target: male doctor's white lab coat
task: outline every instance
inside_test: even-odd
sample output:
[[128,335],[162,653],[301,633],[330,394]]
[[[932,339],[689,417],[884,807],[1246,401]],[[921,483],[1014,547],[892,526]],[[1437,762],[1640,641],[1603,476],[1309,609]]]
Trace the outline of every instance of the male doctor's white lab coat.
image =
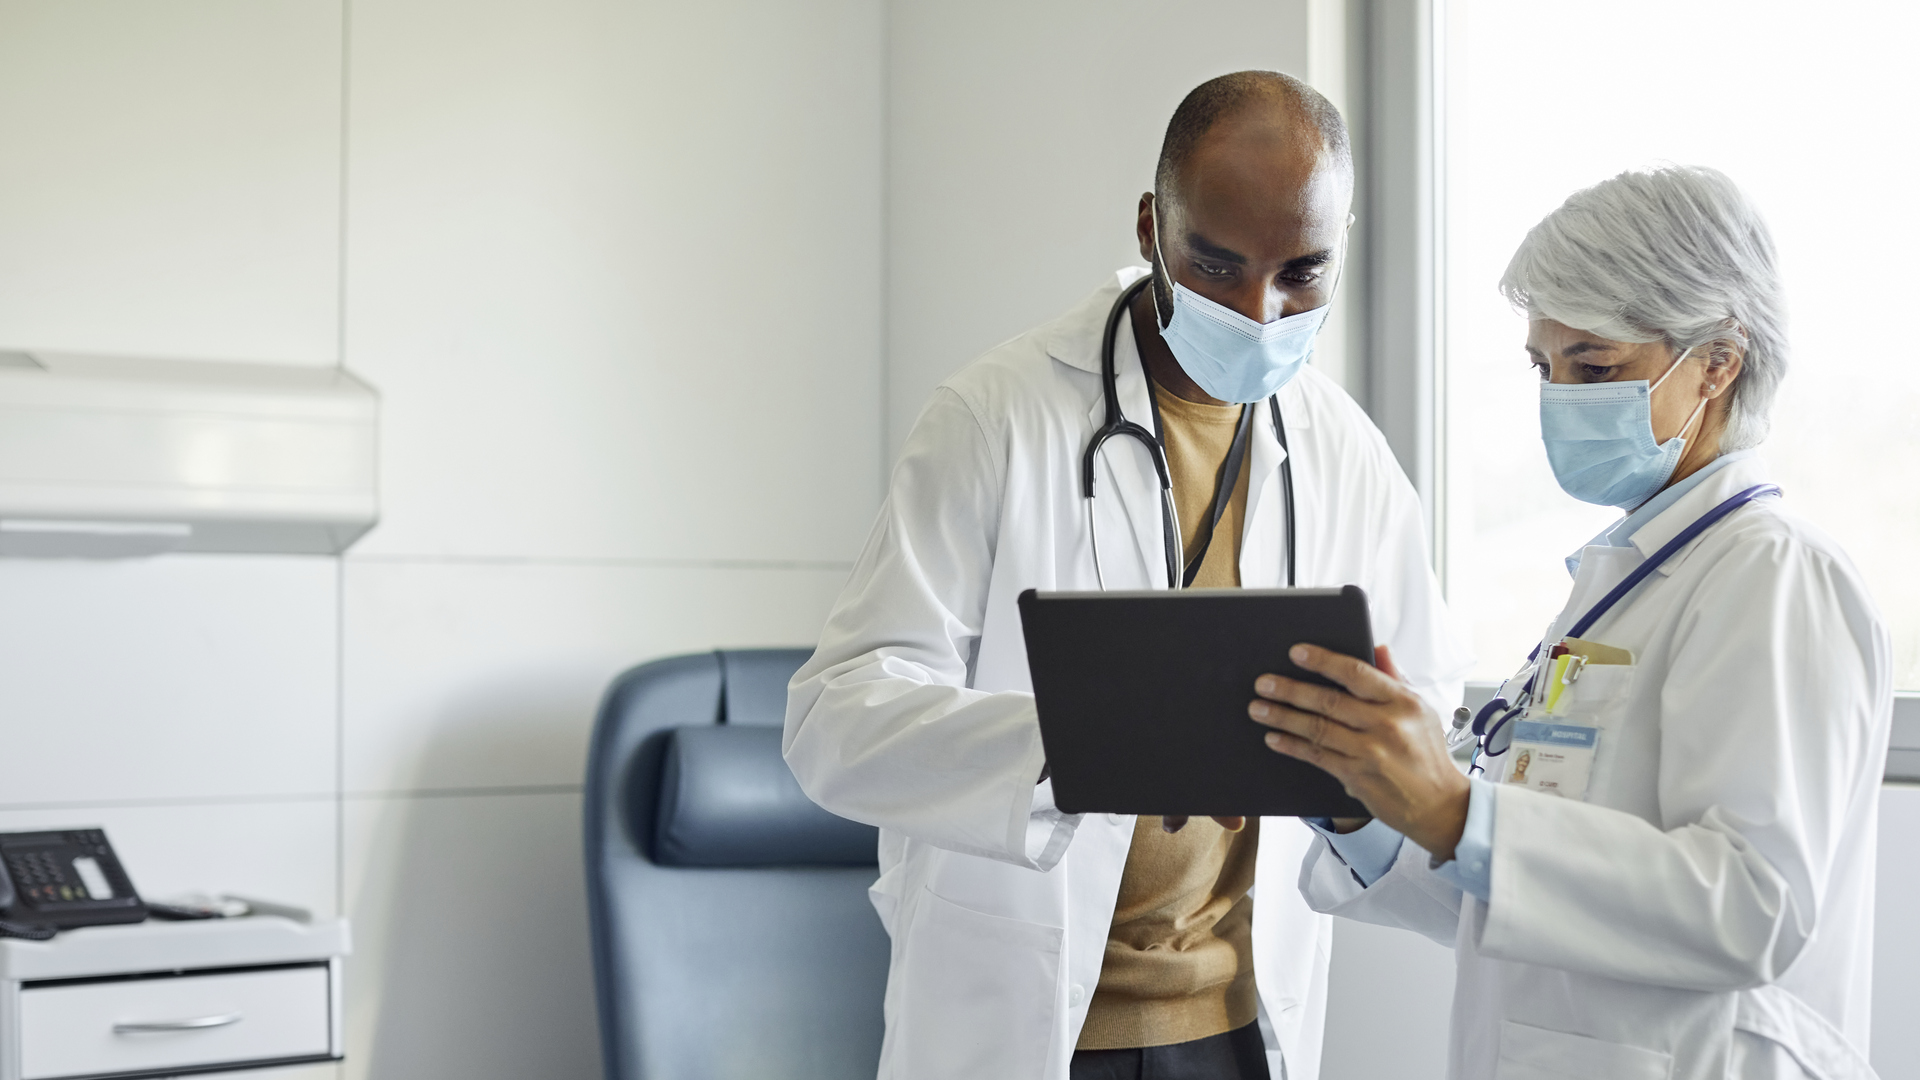
[[[793,678],[785,735],[785,757],[808,795],[833,812],[881,827],[880,875],[871,896],[893,940],[880,1077],[896,1080],[1064,1080],[1101,963],[1135,819],[1060,814],[1040,776],[1044,762],[1015,600],[1023,589],[1097,589],[1080,478],[1082,449],[1104,416],[1099,372],[1102,325],[1121,288],[1145,270],[1125,271],[1062,318],[1007,343],[959,371],[936,391],[906,443],[874,530],[812,658]],[[1352,400],[1310,367],[1279,395],[1293,456],[1300,586],[1361,585],[1372,599],[1373,628],[1420,690],[1446,709],[1458,698],[1464,665],[1426,560],[1420,504],[1382,438]],[[1307,909],[1294,885],[1313,834],[1295,819],[1263,820],[1254,891],[1253,956],[1274,1079],[1313,1080],[1318,1071],[1330,937],[1329,921]],[[1136,440],[1114,439],[1102,455],[1094,512],[1107,588],[1165,587],[1161,505],[1154,466]],[[1285,585],[1281,450],[1264,407],[1254,425],[1240,571],[1244,587]],[[1117,348],[1118,393],[1127,417],[1151,425],[1148,387],[1127,321],[1121,323]]]
[[[1892,706],[1889,640],[1854,569],[1835,544],[1767,498],[1737,510],[1687,545],[1582,636],[1632,651],[1632,665],[1588,665],[1555,709],[1600,729],[1586,800],[1577,801],[1507,786],[1496,786],[1489,904],[1464,894],[1429,870],[1429,855],[1408,841],[1387,873],[1365,889],[1321,838],[1304,866],[1299,885],[1317,910],[1419,931],[1456,949],[1450,1076],[1463,1080],[1865,1080],[1874,1074],[1867,1063],[1877,812]],[[1568,604],[1546,636],[1551,642],[1642,561],[1723,500],[1766,479],[1757,458],[1732,461],[1638,529],[1630,546],[1586,548]]]

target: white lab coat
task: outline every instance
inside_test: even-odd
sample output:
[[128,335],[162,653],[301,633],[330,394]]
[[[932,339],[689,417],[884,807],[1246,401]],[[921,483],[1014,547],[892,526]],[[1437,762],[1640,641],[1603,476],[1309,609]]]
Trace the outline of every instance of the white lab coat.
[[[1121,287],[1145,271],[1124,271],[1062,318],[1004,344],[959,371],[938,389],[907,440],[869,541],[811,659],[791,683],[785,757],[808,795],[837,814],[879,826],[881,875],[871,897],[893,939],[881,1077],[902,1080],[1064,1080],[1101,962],[1134,825],[1131,816],[1064,816],[1053,807],[1050,783],[1035,784],[1044,764],[1015,599],[1023,589],[1096,589],[1080,478],[1082,449],[1103,417],[1099,349],[1104,320]],[[1437,705],[1457,701],[1465,666],[1427,562],[1420,504],[1378,431],[1334,383],[1308,368],[1279,397],[1294,456],[1300,586],[1360,585],[1370,594],[1375,632]],[[1275,1080],[1317,1076],[1331,925],[1307,909],[1293,884],[1313,835],[1295,818],[1263,821],[1253,924],[1256,979]],[[1108,588],[1165,587],[1160,495],[1151,458],[1135,440],[1113,440],[1102,456],[1094,512]],[[1254,429],[1240,571],[1245,587],[1284,585],[1284,537],[1279,446],[1264,408]],[[1116,348],[1119,396],[1127,416],[1150,424],[1147,382],[1125,321]]]
[[[1587,666],[1558,710],[1588,712],[1601,730],[1586,801],[1497,786],[1489,904],[1463,894],[1430,871],[1428,854],[1409,842],[1386,875],[1364,890],[1322,839],[1303,866],[1300,887],[1316,910],[1420,931],[1454,948],[1458,958],[1449,1075],[1462,1080],[1778,1080],[1861,1080],[1873,1075],[1867,1059],[1878,793],[1891,721],[1890,641],[1854,568],[1832,541],[1768,498],[1737,510],[1679,552],[1582,636],[1633,651],[1633,666]],[[1765,479],[1758,458],[1732,462],[1640,528],[1628,548],[1587,547],[1568,604],[1545,636],[1551,641],[1644,559],[1725,498]]]

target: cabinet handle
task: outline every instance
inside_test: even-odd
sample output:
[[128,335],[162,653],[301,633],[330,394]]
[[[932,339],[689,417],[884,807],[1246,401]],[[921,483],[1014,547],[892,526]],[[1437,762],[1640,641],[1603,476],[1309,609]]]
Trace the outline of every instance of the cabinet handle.
[[239,1012],[219,1015],[167,1021],[115,1023],[112,1030],[117,1035],[210,1029],[227,1026],[239,1022],[243,1017]]

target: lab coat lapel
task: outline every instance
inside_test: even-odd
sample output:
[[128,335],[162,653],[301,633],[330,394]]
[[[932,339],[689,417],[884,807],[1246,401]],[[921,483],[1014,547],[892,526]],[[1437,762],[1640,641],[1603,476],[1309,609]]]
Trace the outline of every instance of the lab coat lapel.
[[[1740,460],[1729,462],[1635,532],[1630,542],[1643,558],[1650,557],[1680,533],[1723,501],[1751,486],[1767,482],[1766,467],[1757,455],[1749,454]],[[1705,536],[1695,538],[1660,566],[1657,572],[1667,577],[1678,569]]]
[[[1251,434],[1249,490],[1240,556],[1240,582],[1244,588],[1285,587],[1285,501],[1279,470],[1287,455],[1274,432],[1270,405],[1263,401],[1256,405],[1257,410]],[[1289,409],[1283,392],[1283,419],[1291,426],[1304,426],[1297,409]],[[1297,567],[1304,582],[1304,569]]]
[[[1146,446],[1136,438],[1118,437],[1107,440],[1097,457],[1094,517],[1108,587],[1166,587],[1162,496],[1157,469]],[[1125,417],[1152,431],[1153,425],[1146,378],[1128,324],[1123,320],[1116,341],[1117,394]],[[1105,422],[1104,399],[1097,395],[1088,414],[1091,431],[1097,431]],[[1129,550],[1135,555],[1139,578],[1131,582],[1115,575],[1117,569],[1126,565],[1123,554]]]
[[1247,588],[1284,587],[1284,520],[1283,493],[1280,489],[1279,467],[1286,454],[1272,433],[1270,409],[1262,402],[1251,434],[1249,491],[1239,564],[1241,586]]

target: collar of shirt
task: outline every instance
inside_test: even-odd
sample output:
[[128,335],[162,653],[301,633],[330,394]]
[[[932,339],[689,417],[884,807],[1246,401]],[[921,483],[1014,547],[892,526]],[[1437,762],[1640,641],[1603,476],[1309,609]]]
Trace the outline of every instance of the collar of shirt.
[[1748,449],[1722,454],[1685,479],[1662,490],[1564,559],[1570,575],[1577,575],[1584,549],[1596,546],[1629,547],[1633,536],[1640,528],[1670,507],[1716,472],[1733,463],[1755,456],[1756,450]]

